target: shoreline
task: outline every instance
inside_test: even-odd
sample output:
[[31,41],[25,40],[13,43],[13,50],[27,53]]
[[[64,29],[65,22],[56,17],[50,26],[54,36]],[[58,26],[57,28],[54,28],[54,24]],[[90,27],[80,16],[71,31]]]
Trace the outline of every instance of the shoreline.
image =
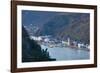
[[67,48],[79,50],[90,51],[90,49],[84,48],[80,48],[73,46],[62,46],[64,47],[60,46],[62,47],[57,46],[53,46],[51,47],[47,45],[41,44],[38,45],[43,46],[44,46],[51,49],[56,48]]

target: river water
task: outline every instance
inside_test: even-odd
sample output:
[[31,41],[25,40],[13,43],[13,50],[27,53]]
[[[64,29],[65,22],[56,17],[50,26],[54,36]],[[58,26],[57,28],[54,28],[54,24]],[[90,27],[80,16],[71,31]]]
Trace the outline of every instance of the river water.
[[41,48],[44,49],[48,48],[48,50],[46,51],[48,51],[51,58],[55,58],[57,60],[80,60],[89,59],[90,57],[90,52],[85,50],[75,49],[73,49],[68,47],[64,48],[66,47],[61,48],[59,47],[55,47],[51,48],[47,46],[41,45]]

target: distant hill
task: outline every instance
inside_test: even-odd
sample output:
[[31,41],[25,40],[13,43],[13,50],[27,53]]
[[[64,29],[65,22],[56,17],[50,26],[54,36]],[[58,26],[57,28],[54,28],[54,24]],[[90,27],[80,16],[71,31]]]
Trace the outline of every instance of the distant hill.
[[[90,40],[89,40],[89,37],[90,37],[90,28],[89,27],[90,26],[90,19],[89,19],[89,15],[86,15],[86,14],[79,14],[79,15],[74,15],[73,13],[72,15],[69,15],[69,19],[70,21],[69,21],[69,24],[67,24],[69,26],[62,28],[62,30],[57,32],[56,36],[59,36],[60,38],[63,38],[66,39],[66,37],[69,37],[72,38],[73,40],[78,40],[78,41],[81,41],[81,42],[88,43],[88,45]],[[59,36],[60,35],[60,36]]]
[[55,35],[55,37],[57,32],[58,34],[59,30],[60,32],[62,28],[66,27],[69,23],[69,18],[64,15],[58,15],[53,18],[49,20],[49,21],[42,25],[42,27],[40,27],[38,31],[37,31],[35,35],[46,35],[44,34],[49,35]]
[[42,24],[42,28],[41,26],[38,31],[37,31],[35,35],[52,35],[54,37],[59,38],[65,40],[66,40],[67,37],[69,37],[73,39],[74,40],[76,40],[81,41],[85,43],[89,43],[89,33],[90,35],[89,29],[90,31],[89,24],[90,24],[89,20],[90,22],[89,18],[89,14],[78,14],[80,13],[76,14],[70,14],[72,13],[66,15],[62,15],[64,14],[58,15],[56,16],[43,25]]
[[89,38],[90,32],[89,32],[90,30],[89,25],[90,27],[89,23],[90,24],[89,14],[83,13],[65,13],[67,14],[63,13],[58,13],[60,14],[53,16],[55,17],[50,18],[49,20],[42,24],[34,25],[27,26],[27,27],[29,34],[38,36],[43,35],[52,35],[54,37],[64,40],[66,40],[67,37],[69,37],[74,40],[76,40],[86,43],[90,44],[89,43]]

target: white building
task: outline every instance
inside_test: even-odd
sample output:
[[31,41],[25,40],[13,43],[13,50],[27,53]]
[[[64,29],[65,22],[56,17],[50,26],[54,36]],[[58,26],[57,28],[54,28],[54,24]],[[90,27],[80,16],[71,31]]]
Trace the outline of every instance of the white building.
[[41,41],[42,39],[43,38],[39,36],[38,38],[37,36],[37,41]]
[[30,40],[31,39],[38,41],[41,41],[42,39],[42,37],[30,36]]
[[49,38],[45,38],[44,41],[45,42],[49,42]]
[[37,40],[37,37],[33,36],[30,36],[30,39]]
[[89,49],[90,49],[90,45],[88,44],[86,44],[86,48]]
[[78,43],[78,48],[82,48],[84,45],[83,43]]
[[69,37],[68,39],[67,37],[67,45],[70,45],[70,41],[71,42]]

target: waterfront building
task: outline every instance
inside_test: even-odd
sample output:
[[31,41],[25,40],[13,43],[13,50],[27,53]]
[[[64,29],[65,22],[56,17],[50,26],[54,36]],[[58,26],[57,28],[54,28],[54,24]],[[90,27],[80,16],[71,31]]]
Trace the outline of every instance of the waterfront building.
[[85,44],[79,43],[78,44],[78,48],[82,48],[84,45]]
[[69,47],[71,43],[70,38],[67,38],[67,44]]
[[42,39],[43,38],[39,36],[39,37],[34,36],[30,36],[30,39],[38,41],[41,41]]
[[50,41],[49,38],[45,38],[44,41],[45,42],[49,42]]

